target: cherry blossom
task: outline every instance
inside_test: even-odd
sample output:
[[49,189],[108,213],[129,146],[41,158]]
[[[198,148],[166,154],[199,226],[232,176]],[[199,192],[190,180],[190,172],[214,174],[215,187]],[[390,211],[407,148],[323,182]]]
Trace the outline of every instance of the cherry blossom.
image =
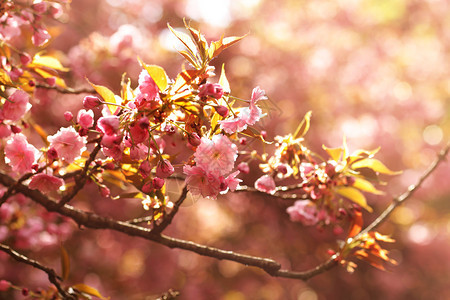
[[31,172],[32,166],[35,162],[39,155],[39,151],[32,145],[27,142],[27,138],[22,134],[19,133],[14,135],[8,139],[4,150],[5,154],[5,160],[12,168],[12,169],[20,174]]
[[4,119],[9,120],[16,121],[21,119],[27,111],[31,108],[31,104],[29,102],[29,95],[25,92],[21,90],[17,90],[7,98],[8,99],[3,106],[2,113]]
[[274,194],[276,190],[276,185],[273,178],[271,176],[267,175],[262,175],[255,183],[255,188],[260,191],[271,194]]
[[73,162],[76,158],[80,157],[82,153],[85,149],[86,138],[80,136],[72,126],[67,128],[62,128],[54,135],[46,137],[50,143],[50,147],[55,148],[60,158],[69,163]]
[[63,179],[55,177],[55,176],[42,173],[40,173],[33,176],[28,186],[29,186],[30,189],[36,189],[43,193],[47,193],[53,191],[58,190],[64,183]]
[[197,166],[189,166],[187,165],[183,167],[183,172],[187,175],[186,180],[187,187],[189,191],[192,195],[200,195],[204,197],[209,197],[215,199],[221,190],[221,182],[218,176],[214,174],[207,172],[202,168]]
[[319,220],[317,208],[315,204],[308,200],[299,200],[294,203],[294,205],[287,208],[287,213],[289,214],[291,221],[300,222],[307,226],[316,225]]
[[197,149],[195,153],[195,161],[197,166],[209,172],[216,172],[220,175],[224,175],[228,173],[232,170],[234,166],[234,162],[237,157],[237,149],[236,145],[231,142],[226,136],[220,134],[214,136],[211,140],[202,136],[201,142]]

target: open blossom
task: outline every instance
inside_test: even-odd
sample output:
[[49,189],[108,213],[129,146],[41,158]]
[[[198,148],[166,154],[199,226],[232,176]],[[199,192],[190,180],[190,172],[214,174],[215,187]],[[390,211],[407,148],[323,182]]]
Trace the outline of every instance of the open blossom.
[[28,143],[26,137],[22,134],[15,134],[7,140],[6,145],[4,149],[5,157],[5,161],[12,167],[13,171],[23,174],[31,171],[32,167],[39,155],[39,151],[32,145]]
[[2,113],[4,119],[15,121],[20,120],[24,115],[31,107],[31,105],[29,102],[29,95],[25,92],[21,90],[17,90],[7,98],[8,99],[3,106]]
[[240,110],[235,118],[219,121],[220,126],[222,130],[229,134],[232,134],[236,132],[240,132],[246,129],[248,125],[253,125],[263,117],[262,111],[256,104],[257,102],[266,98],[264,90],[260,89],[259,87],[255,87],[252,92],[252,96],[249,107],[246,107]]
[[263,192],[269,193],[270,194],[274,194],[276,190],[276,185],[274,180],[271,176],[267,175],[264,175],[257,179],[255,183],[255,188],[260,191]]
[[295,202],[293,206],[287,208],[287,211],[290,216],[291,221],[300,222],[307,226],[315,225],[319,221],[318,212],[317,208],[315,204],[308,200],[300,200]]
[[214,136],[211,140],[202,136],[201,140],[201,144],[197,147],[195,154],[195,161],[197,166],[209,172],[215,172],[220,175],[224,175],[228,173],[233,169],[235,161],[237,157],[237,149],[236,145],[231,142],[226,136],[220,134]]
[[64,183],[63,179],[55,177],[55,176],[42,173],[40,173],[33,176],[28,186],[29,186],[30,189],[36,189],[43,193],[47,193],[53,191],[58,190]]
[[206,171],[202,168],[197,166],[191,166],[185,165],[183,168],[183,173],[187,175],[186,180],[187,187],[192,195],[200,195],[204,197],[209,197],[215,199],[221,190],[221,182],[218,176],[212,173]]
[[81,156],[82,152],[86,149],[85,145],[86,141],[85,137],[81,137],[75,130],[72,126],[68,128],[62,128],[54,135],[46,137],[50,143],[50,147],[53,147],[57,152],[60,158],[64,160],[69,163],[73,162],[77,158]]
[[112,135],[116,133],[117,133],[120,124],[119,117],[118,117],[114,115],[110,115],[112,116],[107,116],[101,117],[98,119],[97,126],[100,131],[107,135]]
[[201,85],[198,90],[199,92],[198,96],[200,97],[204,97],[208,96],[212,97],[216,99],[220,99],[223,95],[224,93],[223,89],[221,85],[217,83],[206,83],[202,85]]

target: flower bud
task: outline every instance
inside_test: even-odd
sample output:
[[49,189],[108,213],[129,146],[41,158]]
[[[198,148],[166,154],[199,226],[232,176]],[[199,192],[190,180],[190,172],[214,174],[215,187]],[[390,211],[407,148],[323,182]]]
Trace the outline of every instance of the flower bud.
[[151,172],[151,166],[149,161],[147,160],[146,160],[142,162],[139,167],[139,172],[143,178],[145,178],[149,176]]
[[237,167],[237,168],[240,172],[244,174],[248,174],[250,171],[248,163],[244,162],[241,162]]
[[102,102],[98,97],[90,95],[87,95],[83,100],[83,104],[84,108],[88,109],[92,109],[102,104]]
[[30,55],[26,53],[21,53],[20,55],[20,59],[22,66],[25,66],[29,64],[32,60]]
[[67,122],[69,122],[73,120],[73,115],[70,111],[66,111],[64,114],[64,117]]
[[216,111],[220,116],[225,117],[228,115],[229,111],[227,107],[225,106],[219,105],[214,107]]
[[0,280],[0,291],[6,291],[11,287],[11,283],[8,281],[4,280]]
[[188,135],[188,141],[192,146],[196,147],[200,145],[201,141],[201,140],[198,134],[194,132]]
[[161,178],[157,177],[155,177],[154,179],[153,177],[152,183],[154,188],[159,190],[160,189],[164,186],[165,182],[165,180]]
[[53,161],[57,159],[58,159],[58,155],[57,150],[53,147],[52,147],[47,150],[47,156],[48,160]]
[[167,159],[163,159],[158,162],[156,170],[156,176],[162,178],[166,178],[173,174],[174,172],[174,168],[171,163]]
[[22,131],[22,129],[21,128],[14,125],[11,125],[10,128],[13,133],[18,134],[16,133],[21,133]]
[[201,85],[198,90],[200,91],[199,92],[198,96],[200,97],[204,97],[208,96],[212,97],[216,99],[220,99],[223,95],[224,93],[223,89],[221,85],[216,83],[215,84],[209,83],[208,83]]

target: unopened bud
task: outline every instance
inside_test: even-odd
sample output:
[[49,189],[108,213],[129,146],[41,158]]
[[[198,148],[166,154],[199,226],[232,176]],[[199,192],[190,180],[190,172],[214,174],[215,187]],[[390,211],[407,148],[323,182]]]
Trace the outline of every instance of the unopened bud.
[[64,114],[64,117],[67,122],[69,122],[73,120],[73,115],[70,111],[66,111]]
[[171,163],[167,159],[163,159],[158,162],[156,170],[156,176],[162,178],[166,178],[173,174],[174,172],[174,168]]
[[159,190],[160,189],[164,186],[165,182],[165,180],[161,178],[157,177],[155,177],[154,179],[153,177],[152,183],[154,188]]
[[201,140],[198,134],[194,132],[194,133],[189,134],[188,137],[188,141],[192,146],[196,147],[200,145],[201,144]]
[[220,116],[225,117],[228,115],[229,111],[227,107],[225,106],[219,105],[214,107],[216,111]]
[[83,104],[84,108],[88,109],[92,109],[102,104],[102,102],[98,97],[90,95],[87,95],[83,100]]

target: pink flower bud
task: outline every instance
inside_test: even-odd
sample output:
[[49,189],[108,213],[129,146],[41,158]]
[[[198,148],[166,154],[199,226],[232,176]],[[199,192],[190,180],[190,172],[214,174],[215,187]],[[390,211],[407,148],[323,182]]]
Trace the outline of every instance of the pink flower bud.
[[286,165],[285,164],[281,164],[277,166],[277,171],[282,174],[284,175],[287,174],[288,170]]
[[52,148],[49,148],[47,152],[47,156],[48,160],[53,161],[57,159],[58,159],[58,155],[57,151],[54,147],[50,147]]
[[109,188],[105,186],[101,186],[100,188],[100,192],[103,197],[109,197],[110,195],[110,190]]
[[141,190],[145,193],[149,194],[150,193],[154,191],[154,189],[152,181],[149,181],[147,182],[143,185]]
[[201,144],[201,140],[198,134],[194,132],[194,133],[189,134],[188,137],[188,141],[192,146],[196,147],[200,145]]
[[142,162],[139,167],[139,172],[143,178],[145,178],[149,176],[151,172],[152,167],[151,166],[149,161],[147,160],[146,160]]
[[6,291],[11,287],[11,283],[8,281],[4,280],[0,280],[0,291]]
[[22,130],[21,128],[14,125],[10,125],[12,126],[10,127],[12,132],[16,134],[19,133],[23,132],[22,131]]
[[46,78],[45,80],[48,85],[52,87],[55,86],[56,82],[56,77],[48,77],[50,78]]
[[241,162],[237,167],[237,168],[241,173],[248,174],[250,171],[248,163],[244,162]]
[[225,117],[228,115],[229,111],[229,109],[225,106],[219,105],[214,107],[216,111],[220,116]]
[[143,117],[139,119],[138,124],[140,128],[144,129],[148,129],[148,128],[150,125],[149,121],[147,117]]
[[247,139],[244,137],[242,137],[239,139],[239,143],[244,146],[247,144]]
[[153,177],[152,183],[154,188],[156,189],[160,189],[164,186],[165,182],[165,180],[161,178],[157,177],[155,177],[154,179]]
[[221,85],[216,83],[215,84],[209,83],[208,83],[201,85],[198,90],[200,91],[199,92],[198,96],[200,97],[204,97],[208,96],[212,97],[216,99],[220,99],[223,95],[224,93],[223,89]]
[[31,56],[27,53],[21,53],[20,55],[20,59],[22,66],[25,66],[32,62]]
[[102,102],[98,97],[90,95],[87,95],[83,100],[83,104],[84,108],[88,109],[92,109],[102,104]]
[[93,126],[94,120],[94,114],[92,110],[87,110],[81,109],[78,113],[77,117],[77,121],[79,124],[83,129],[87,129],[92,126]]
[[69,122],[73,120],[73,115],[70,111],[66,111],[64,114],[64,117],[67,122]]
[[32,6],[33,10],[37,12],[39,14],[44,14],[47,9],[47,3],[40,0],[37,0],[36,2],[35,0]]
[[43,45],[48,42],[48,41],[51,37],[47,30],[46,30],[42,28],[36,28],[34,32],[32,38],[32,42],[34,45],[39,47]]
[[167,159],[163,159],[158,162],[156,170],[156,176],[162,178],[166,178],[173,174],[174,172],[174,168],[171,163]]

